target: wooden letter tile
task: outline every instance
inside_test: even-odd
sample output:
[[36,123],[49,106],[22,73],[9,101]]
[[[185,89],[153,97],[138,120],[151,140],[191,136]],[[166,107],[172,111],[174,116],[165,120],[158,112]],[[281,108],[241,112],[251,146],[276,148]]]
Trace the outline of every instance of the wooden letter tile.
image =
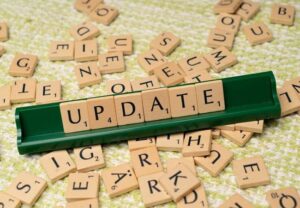
[[213,81],[209,82],[199,83],[195,85],[196,89],[198,107],[198,111],[201,115],[201,113],[205,113],[217,111],[221,111],[225,109],[225,103],[224,98],[223,85],[221,80],[216,80],[218,81]]
[[96,38],[100,35],[100,32],[96,25],[89,21],[73,26],[70,30],[70,33],[75,40],[87,40],[91,39]]
[[241,0],[219,0],[217,4],[215,5],[213,9],[214,13],[228,13],[232,14],[236,12],[236,11],[239,7],[242,2]]
[[208,203],[206,195],[203,184],[202,184],[197,188],[192,191],[192,192],[185,196],[179,201],[176,204],[178,208],[209,208]]
[[221,130],[225,130],[234,131],[235,129],[235,124],[229,124],[227,125],[217,126],[214,128]]
[[108,25],[117,17],[119,13],[117,9],[113,7],[104,4],[100,4],[89,14],[90,18],[98,23],[105,24],[103,25]]
[[133,91],[142,91],[152,89],[159,88],[160,86],[158,79],[153,75],[152,75],[148,77],[138,78],[133,81],[131,81],[131,83]]
[[159,156],[158,152],[156,148],[157,147],[150,147],[146,148],[140,149],[133,151],[132,150],[130,154],[131,156],[131,163],[134,169],[136,176],[139,177],[146,175],[150,175],[150,174],[159,172],[163,171],[162,165]]
[[138,188],[138,182],[134,172],[131,165],[129,164],[123,164],[115,167],[103,170],[101,174],[102,179],[105,186],[106,191],[111,198],[114,197],[118,196],[131,191]]
[[234,156],[232,152],[228,150],[221,145],[213,141],[210,153],[210,155],[203,157],[196,157],[194,158],[196,165],[198,165],[205,169],[207,171],[208,171],[211,176],[215,177],[219,175],[221,171],[223,171],[228,164],[232,161],[233,157]]
[[81,62],[86,61],[97,61],[98,57],[98,46],[96,38],[91,40],[89,40],[75,41],[75,61]]
[[81,64],[75,66],[74,70],[77,81],[80,88],[82,88],[100,83],[102,78],[101,77],[97,64],[97,62],[90,62]]
[[221,130],[219,129],[212,129],[212,139],[218,139],[219,138],[221,134]]
[[184,157],[180,158],[175,158],[169,159],[166,163],[166,168],[167,172],[168,172],[177,166],[177,165],[182,164],[186,166],[190,171],[190,172],[194,174],[193,175],[197,176],[196,167],[195,168],[194,158],[192,157]]
[[170,32],[163,32],[150,42],[150,48],[159,50],[164,56],[167,56],[172,52],[179,46],[181,42],[180,38],[179,38],[172,33]]
[[49,60],[52,61],[62,61],[73,60],[74,58],[74,42],[72,41],[53,41],[50,46],[49,56]]
[[296,188],[292,187],[285,187],[287,188],[282,188],[275,190],[271,190],[267,192],[266,196],[266,200],[268,201],[270,208],[281,208],[290,207],[299,208],[300,206],[300,197],[299,193]]
[[235,194],[232,196],[224,202],[223,203],[219,208],[230,208],[234,207],[249,208],[254,208],[254,207],[249,201],[244,198],[239,194]]
[[0,110],[4,110],[12,108],[11,107],[11,86],[9,85],[5,85],[0,87]]
[[178,134],[174,134],[159,136],[157,136],[156,141],[156,146],[158,150],[163,151],[176,151],[180,152],[182,150],[184,137],[184,133],[176,133]]
[[188,85],[184,86],[180,86],[182,87],[176,86],[177,87],[168,88],[169,92],[170,105],[171,109],[171,114],[173,118],[175,117],[179,117],[193,115],[198,114],[196,93],[195,86],[196,85]]
[[112,36],[108,37],[107,41],[108,49],[109,52],[114,52],[118,51],[123,53],[125,55],[131,55],[133,51],[133,42],[132,37],[129,33],[128,35],[124,35]]
[[142,91],[143,108],[144,110],[145,117],[145,121],[150,121],[164,119],[171,118],[171,113],[170,106],[168,89],[166,88],[160,88],[156,89],[147,91]]
[[6,51],[6,49],[4,48],[5,47],[0,45],[0,58]]
[[229,131],[231,130],[221,130],[221,135],[237,145],[241,147],[245,145],[252,137],[253,136],[253,132],[249,132],[241,130]]
[[246,21],[247,23],[260,9],[260,4],[252,1],[250,0],[242,0],[242,2],[239,8],[236,13],[237,15],[241,16],[242,20]]
[[154,147],[156,143],[154,137],[150,137],[152,138],[143,138],[132,140],[128,140],[128,147],[130,151],[132,151],[144,148],[150,147]]
[[200,83],[198,82],[208,81],[214,79],[211,76],[208,72],[209,71],[204,70],[200,70],[198,71],[194,71],[194,72],[189,74],[184,77],[185,84],[186,83]]
[[238,123],[235,124],[235,129],[238,130],[249,131],[247,132],[261,133],[263,132],[264,120],[256,120],[258,121],[253,121]]
[[4,208],[17,208],[21,207],[21,203],[20,200],[17,199],[3,192],[0,192],[0,205]]
[[0,22],[0,41],[3,42],[8,40],[9,38],[9,31],[8,26],[6,22]]
[[118,94],[123,93],[130,92],[132,91],[131,82],[129,80],[125,79],[117,79],[115,80],[108,80],[106,83],[106,89],[109,95],[110,94]]
[[227,48],[229,50],[231,50],[233,46],[234,38],[235,37],[233,32],[229,32],[226,30],[215,28],[216,29],[212,29],[209,34],[207,43],[208,47],[215,48],[219,48],[217,47],[223,46]]
[[103,0],[76,0],[74,4],[74,7],[77,11],[82,12],[86,14],[90,13],[95,7],[101,3],[103,3]]
[[151,49],[151,50],[144,52],[143,53],[138,55],[137,60],[139,65],[149,74],[153,74],[153,70],[159,66],[167,62],[167,61],[163,55],[162,56],[161,52],[155,49]]
[[222,13],[217,17],[216,28],[218,29],[227,31],[234,34],[237,34],[238,30],[239,32],[239,28],[241,21],[241,17],[238,15],[234,15],[223,13]]
[[74,101],[70,102],[60,103],[60,109],[61,117],[65,133],[68,133],[81,131],[88,130],[90,129],[89,124],[87,106],[87,102],[85,101]]
[[239,160],[234,160],[232,165],[233,171],[234,174],[239,188],[245,189],[246,188],[256,187],[258,186],[270,184],[270,177],[267,169],[261,156],[256,156],[254,157],[241,159]]
[[138,178],[139,185],[142,197],[145,207],[151,207],[169,202],[173,199],[166,192],[159,183],[158,179],[162,176],[163,176],[163,172],[158,172],[160,173],[156,173]]
[[300,76],[297,77],[291,80],[287,81],[284,83],[284,87],[288,86],[292,87],[297,94],[300,100]]
[[16,177],[8,188],[6,192],[10,195],[21,201],[23,203],[27,205],[32,206],[38,199],[42,194],[46,188],[47,186],[47,182],[41,178],[35,176],[30,173],[26,172],[22,172]]
[[184,77],[182,72],[178,65],[173,62],[168,62],[157,67],[153,70],[154,72],[154,73],[160,81],[161,82],[166,86],[169,86],[178,84],[183,82],[184,81]]
[[14,58],[10,66],[9,73],[9,75],[14,76],[28,77],[32,77],[33,74],[38,63],[38,57],[34,55],[27,54],[23,54],[17,53]]
[[36,102],[37,104],[41,104],[55,102],[61,101],[62,97],[62,89],[61,82],[60,80],[57,80],[53,81],[49,81],[41,82],[37,83],[36,92]]
[[36,97],[36,80],[33,78],[30,78],[26,79],[20,79],[13,82],[11,90],[11,102],[14,103],[15,103],[34,102]]
[[253,23],[244,27],[243,30],[246,37],[252,46],[264,43],[265,42],[269,42],[273,40],[273,37],[272,33],[268,27],[264,23],[260,22],[256,22],[254,23]]
[[76,202],[71,202],[67,203],[67,204],[66,208],[99,208],[99,204],[98,199],[94,198],[96,199],[90,199],[75,201]]
[[80,200],[97,198],[99,194],[99,185],[100,187],[99,174],[97,173],[92,172],[88,173],[72,173],[69,175],[68,182],[67,191],[66,189],[65,197],[68,202],[76,200]]
[[206,60],[210,63],[213,68],[215,72],[220,72],[227,68],[232,66],[236,64],[238,61],[235,55],[226,48],[224,46],[218,47],[220,48],[215,49],[205,56]]
[[86,172],[98,169],[105,167],[105,163],[101,145],[94,145],[96,146],[91,146],[76,148],[74,150],[75,161],[77,166],[77,170],[80,172]]
[[90,99],[87,100],[87,105],[88,115],[90,127],[92,129],[96,129],[110,127],[117,126],[117,119],[115,109],[115,105],[113,96],[105,96],[107,97],[102,97]]
[[200,180],[195,176],[193,174],[185,165],[181,164],[179,164],[161,177],[160,176],[159,181],[162,186],[172,198],[175,202],[177,202],[183,198],[185,196],[193,191],[193,190],[201,185]]
[[62,151],[57,151],[49,153],[45,155],[40,158],[40,163],[47,175],[50,179],[52,183],[53,183],[67,176],[72,172],[76,172],[76,166],[70,156],[66,150],[60,150]]
[[209,155],[211,148],[211,142],[212,138],[211,134],[211,130],[203,130],[201,131],[197,131],[185,133],[184,142],[182,152],[183,156],[188,157],[192,156],[192,157]]
[[281,116],[285,116],[300,110],[300,99],[296,91],[290,86],[285,86],[283,87],[277,90],[277,91],[281,107]]
[[292,26],[294,23],[295,14],[295,10],[296,10],[294,6],[290,5],[276,4],[276,3],[272,5],[271,18],[270,16],[271,23],[273,23],[285,25]]
[[182,59],[178,61],[178,64],[182,70],[186,75],[192,74],[196,72],[207,71],[210,69],[210,65],[201,54],[196,54]]
[[99,56],[99,69],[102,75],[103,74],[107,74],[111,73],[124,72],[126,67],[125,68],[125,64],[123,54],[122,52],[110,52],[112,53],[107,53],[100,55]]

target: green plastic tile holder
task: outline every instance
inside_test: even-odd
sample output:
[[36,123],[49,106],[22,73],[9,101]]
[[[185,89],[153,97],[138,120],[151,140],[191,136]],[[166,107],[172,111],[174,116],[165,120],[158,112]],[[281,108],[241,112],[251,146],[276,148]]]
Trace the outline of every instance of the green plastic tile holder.
[[276,81],[273,72],[269,71],[260,73],[233,77],[221,79],[223,82],[225,105],[224,111],[168,119],[114,127],[71,133],[64,133],[59,107],[59,103],[48,104],[17,108],[15,114],[15,118],[17,130],[17,143],[19,154],[29,154],[71,148],[90,145],[118,142],[130,139],[134,139],[161,135],[209,128],[220,125],[262,119],[279,118],[281,110],[276,89]]

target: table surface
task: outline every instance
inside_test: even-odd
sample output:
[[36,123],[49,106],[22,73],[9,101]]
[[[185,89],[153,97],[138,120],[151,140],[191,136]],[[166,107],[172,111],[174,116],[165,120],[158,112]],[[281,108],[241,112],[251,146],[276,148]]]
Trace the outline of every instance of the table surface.
[[[118,8],[121,14],[109,27],[98,24],[101,34],[98,38],[101,54],[107,50],[106,38],[111,35],[131,33],[134,39],[134,54],[125,58],[127,67],[126,72],[104,75],[102,83],[80,90],[76,82],[73,70],[75,62],[71,61],[63,62],[49,62],[48,57],[48,50],[50,41],[59,40],[72,40],[69,31],[70,27],[87,19],[87,17],[73,9],[73,0],[53,0],[49,1],[39,0],[0,0],[0,21],[7,21],[10,28],[10,40],[4,43],[0,43],[6,47],[7,53],[0,58],[0,85],[6,84],[16,79],[8,75],[8,68],[16,52],[36,54],[40,60],[34,76],[38,81],[61,80],[63,85],[63,98],[67,100],[102,95],[106,94],[105,87],[107,80],[122,78],[130,80],[147,75],[136,62],[137,54],[148,49],[150,40],[163,31],[171,31],[182,39],[182,45],[167,59],[174,60],[196,53],[208,53],[211,49],[206,46],[208,31],[214,27],[216,17],[211,10],[215,1],[205,0],[163,0],[106,0],[106,2]],[[279,119],[266,122],[263,134],[256,134],[243,149],[223,138],[216,140],[234,153],[236,159],[258,155],[262,155],[270,173],[272,181],[270,185],[241,190],[237,187],[231,166],[227,167],[218,177],[214,178],[201,168],[197,167],[198,175],[205,187],[210,207],[216,207],[233,194],[237,192],[254,203],[256,207],[267,207],[265,193],[269,190],[291,185],[300,190],[300,171],[299,160],[300,156],[299,115],[294,115]],[[237,56],[240,63],[218,74],[210,72],[213,77],[219,78],[271,70],[276,74],[278,88],[282,85],[285,80],[299,76],[300,62],[299,49],[300,43],[299,12],[297,14],[295,25],[291,27],[270,24],[269,20],[272,3],[280,1],[261,1],[261,11],[249,22],[262,21],[268,25],[273,32],[274,38],[273,42],[251,47],[241,30],[237,35],[233,51]],[[16,144],[16,130],[14,120],[15,105],[12,110],[0,111],[0,190],[5,190],[20,171],[26,170],[48,180],[38,161],[41,155],[25,156],[20,156],[17,151]],[[111,200],[105,192],[102,183],[99,197],[101,207],[143,207],[140,191],[136,190]],[[34,207],[52,207],[65,205],[64,195],[66,188],[66,179],[49,186]],[[130,161],[127,143],[123,143],[103,146],[107,166],[110,167]],[[180,157],[180,153],[160,152],[161,159],[163,163],[170,158]],[[291,3],[299,11],[300,7],[300,0],[282,1]],[[161,207],[175,207],[174,203],[168,203]],[[241,26],[250,24],[243,22]],[[17,106],[33,105],[24,104]]]

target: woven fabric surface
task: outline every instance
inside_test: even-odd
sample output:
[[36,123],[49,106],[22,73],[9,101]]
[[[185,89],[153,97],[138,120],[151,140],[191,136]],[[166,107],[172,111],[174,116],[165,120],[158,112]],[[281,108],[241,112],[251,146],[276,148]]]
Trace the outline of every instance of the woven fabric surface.
[[[112,35],[132,33],[134,41],[134,54],[126,57],[126,72],[104,75],[101,84],[79,90],[73,70],[75,62],[71,61],[61,62],[49,62],[48,57],[49,42],[56,40],[72,40],[69,31],[70,27],[86,20],[86,16],[76,11],[71,0],[0,0],[0,21],[7,21],[10,28],[10,40],[0,44],[5,46],[7,52],[0,59],[0,85],[6,84],[16,79],[8,75],[8,70],[15,53],[20,52],[38,55],[40,61],[34,76],[38,81],[55,80],[61,80],[63,85],[63,99],[67,100],[97,96],[106,94],[105,88],[107,80],[122,78],[132,80],[138,77],[147,76],[137,63],[136,59],[138,54],[148,49],[150,40],[163,31],[171,31],[182,39],[182,44],[167,59],[174,60],[196,53],[208,53],[211,49],[206,46],[209,30],[213,28],[217,17],[213,12],[215,1],[207,0],[106,0],[106,3],[114,6],[120,10],[120,16],[109,26],[97,25],[102,34],[97,38],[100,48],[100,53],[106,52],[107,48],[106,38]],[[269,190],[288,186],[292,186],[300,190],[300,139],[299,130],[300,117],[298,114],[266,122],[264,131],[261,135],[256,134],[243,149],[223,138],[216,141],[234,152],[236,159],[258,155],[262,155],[269,171],[272,181],[270,185],[242,190],[238,188],[230,165],[217,177],[212,177],[201,168],[197,167],[198,176],[205,187],[210,207],[217,207],[230,196],[237,192],[253,203],[257,207],[268,207],[264,194]],[[289,27],[270,23],[271,4],[276,1],[261,1],[261,11],[248,23],[242,22],[241,27],[255,21],[261,21],[267,24],[273,33],[274,41],[251,47],[242,31],[238,32],[233,50],[239,60],[238,64],[218,74],[210,72],[212,76],[216,78],[240,75],[271,70],[276,74],[278,88],[286,80],[300,75],[300,55],[299,51],[300,41],[299,12],[296,15],[295,26]],[[38,161],[41,155],[21,156],[17,153],[16,142],[16,130],[14,120],[15,107],[33,104],[13,105],[12,110],[0,111],[0,190],[5,190],[18,173],[25,170],[48,180]],[[53,184],[49,182],[49,186],[42,196],[34,206],[38,208],[46,208],[59,206],[64,207],[66,203],[64,196],[68,179],[64,179]],[[102,183],[99,198],[101,207],[143,207],[140,191],[136,190],[113,199],[109,198]],[[107,168],[130,161],[127,142],[103,146]],[[165,163],[168,158],[180,157],[179,153],[160,152],[161,160]],[[283,1],[279,2],[293,4],[298,11],[300,7],[299,0]],[[176,207],[175,203],[168,203],[160,207]]]

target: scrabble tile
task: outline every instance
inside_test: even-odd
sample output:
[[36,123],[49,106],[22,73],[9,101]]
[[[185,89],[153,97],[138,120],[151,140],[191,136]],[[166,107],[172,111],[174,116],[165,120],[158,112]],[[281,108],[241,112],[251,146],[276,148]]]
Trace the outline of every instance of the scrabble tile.
[[175,50],[181,43],[181,42],[180,38],[179,38],[171,32],[163,32],[153,39],[150,43],[150,48],[159,50],[164,56],[167,56]]
[[41,104],[55,102],[61,101],[62,97],[62,90],[61,81],[59,80],[55,80],[53,81],[45,81],[37,83],[36,92],[36,102],[37,104]]
[[156,144],[155,137],[151,137],[149,138],[141,138],[133,140],[128,140],[128,147],[130,151],[136,150],[149,147],[154,147]]
[[47,186],[47,182],[43,179],[31,174],[32,173],[25,172],[21,172],[12,182],[11,184],[5,192],[19,200],[24,204],[31,206],[35,203],[42,194],[46,188]]
[[42,167],[51,181],[53,183],[67,176],[72,172],[76,172],[76,166],[70,156],[66,150],[62,150],[60,151],[56,151],[49,153],[45,155],[40,158],[40,163]]
[[217,4],[215,5],[213,9],[214,13],[235,13],[236,11],[239,7],[242,2],[241,0],[219,0]]
[[229,50],[231,50],[233,46],[235,36],[233,32],[230,32],[226,30],[215,28],[216,29],[211,29],[209,34],[207,43],[208,47],[215,48],[217,48],[223,46],[227,48]]
[[221,130],[219,129],[212,129],[212,139],[218,139],[219,138],[221,134]]
[[117,126],[117,119],[115,109],[115,105],[113,96],[106,96],[104,97],[95,98],[89,99],[87,101],[87,108],[90,127],[92,129],[97,129]]
[[202,55],[198,54],[194,54],[194,55],[189,56],[178,61],[178,64],[182,70],[185,74],[186,75],[193,74],[196,72],[208,71],[210,69],[210,65]]
[[99,174],[94,172],[89,172],[91,173],[72,173],[69,175],[67,189],[65,193],[65,197],[68,202],[70,202],[76,200],[80,200],[98,198],[99,192],[100,181],[99,178]]
[[211,134],[211,130],[202,130],[200,131],[196,131],[185,133],[184,141],[182,151],[183,156],[188,157],[192,156],[193,157],[200,156],[204,156],[209,154],[211,149],[211,142],[212,138]]
[[17,199],[3,192],[0,192],[0,205],[4,208],[17,208],[21,207],[21,203],[20,200]]
[[271,16],[270,17],[271,23],[273,23],[285,25],[291,26],[294,24],[295,12],[295,7],[291,5],[287,5],[274,3],[272,6]]
[[234,207],[249,208],[254,208],[254,204],[253,206],[249,201],[244,198],[239,194],[235,194],[232,196],[224,202],[223,203],[219,208],[230,208]]
[[168,172],[177,166],[177,165],[182,164],[186,166],[190,171],[190,172],[194,174],[193,175],[197,176],[196,168],[195,165],[193,157],[184,157],[180,158],[174,158],[167,160],[166,164],[166,168],[167,172]]
[[99,169],[105,167],[104,155],[103,154],[101,145],[93,145],[95,146],[91,146],[76,148],[74,149],[75,163],[76,161],[77,170],[80,172],[86,172]]
[[49,54],[49,60],[52,61],[62,61],[73,60],[74,58],[74,41],[54,41],[52,42],[51,42]]
[[237,15],[241,16],[242,20],[246,21],[247,22],[256,15],[256,14],[260,9],[260,4],[252,1],[250,0],[242,0],[242,2],[239,8],[236,13]]
[[99,4],[95,9],[93,9],[89,15],[91,19],[92,20],[105,25],[110,25],[112,21],[114,21],[116,17],[117,17],[119,13],[117,9],[111,6],[103,4]]
[[34,102],[36,97],[36,80],[33,78],[29,78],[27,79],[19,79],[13,82],[11,90],[11,103],[19,103],[30,102]]
[[284,86],[284,87],[277,89],[277,91],[281,107],[281,116],[285,116],[300,110],[300,100],[298,95],[296,91],[290,86]]
[[253,136],[253,132],[249,132],[241,130],[229,131],[231,130],[221,130],[221,135],[237,145],[241,147],[245,145],[252,137]]
[[159,156],[158,152],[156,148],[157,147],[149,147],[145,148],[136,150],[130,152],[131,159],[131,163],[134,169],[136,176],[139,177],[163,171],[163,169]]
[[87,109],[87,102],[84,100],[80,101],[74,101],[70,102],[60,103],[60,110],[64,131],[66,133],[77,132],[81,131],[88,130],[90,129],[89,125],[89,121]]
[[238,61],[235,55],[226,48],[222,46],[216,49],[215,49],[205,56],[206,60],[210,63],[213,68],[215,72],[220,72],[227,68],[228,68],[236,64]]
[[138,78],[133,81],[131,81],[131,83],[133,91],[142,91],[152,89],[159,88],[160,86],[158,79],[153,75],[150,76],[141,78]]
[[189,74],[184,77],[184,82],[187,83],[196,83],[206,81],[212,80],[213,79],[209,73],[205,70],[200,70],[198,71],[194,71],[194,72]]
[[219,175],[226,167],[232,160],[234,156],[233,152],[230,151],[225,148],[221,145],[213,141],[210,153],[208,156],[200,157],[194,157],[195,164],[200,166],[207,171],[208,171],[211,176],[215,177]]
[[92,23],[93,22],[87,21],[82,23],[81,23],[72,27],[71,26],[70,32],[71,36],[76,40],[87,40],[91,39],[96,38],[100,35],[100,31],[97,27],[97,26]]
[[215,81],[199,83],[195,85],[196,89],[198,107],[198,111],[201,115],[201,113],[205,113],[217,111],[221,111],[225,109],[225,105],[223,89],[223,85],[221,80],[217,80]]
[[159,179],[159,181],[162,186],[167,192],[172,197],[173,201],[177,202],[183,198],[185,196],[190,193],[196,188],[200,186],[200,180],[195,176],[193,174],[185,165],[181,164],[179,164],[174,168],[170,170],[162,176]]
[[0,22],[0,41],[3,42],[8,40],[9,38],[9,30],[8,26],[6,22]]
[[244,158],[242,159],[233,161],[232,166],[233,172],[235,176],[237,184],[239,188],[243,189],[265,185],[270,184],[270,177],[267,169],[261,156],[255,156],[253,157]]
[[263,132],[264,120],[256,120],[258,121],[253,121],[238,123],[235,124],[235,129],[238,130],[249,131],[247,132],[261,133]]
[[119,95],[114,97],[115,103],[115,107],[117,118],[118,125],[124,125],[144,122],[144,116],[142,100],[141,93],[133,93],[129,94]]
[[123,54],[122,52],[110,52],[112,53],[107,53],[99,55],[99,69],[102,75],[103,74],[107,74],[111,73],[124,72],[126,67],[125,68],[125,63],[124,59]]
[[272,33],[268,27],[264,23],[260,22],[256,22],[243,27],[243,31],[247,39],[250,43],[252,46],[264,43],[265,42],[269,42],[273,40],[273,36]]
[[107,193],[108,193],[109,197],[115,197],[131,191],[136,189],[139,187],[137,179],[131,165],[129,164],[122,164],[112,168],[106,169],[101,172],[101,176]]
[[74,52],[75,61],[79,62],[88,61],[97,61],[98,57],[98,46],[96,38],[91,40],[89,40],[75,41],[75,54]]
[[107,41],[108,49],[109,52],[117,52],[117,51],[121,52],[125,55],[131,55],[133,52],[133,40],[131,35],[129,34],[125,35],[121,35],[113,36],[108,37]]
[[158,136],[156,138],[156,146],[158,150],[163,151],[176,151],[180,152],[182,150],[184,137],[184,133],[176,133],[178,134],[174,134]]
[[142,96],[144,113],[145,117],[145,121],[150,121],[164,119],[171,118],[171,114],[169,97],[169,93],[167,88],[157,88],[159,89],[155,89],[147,91],[142,91],[141,94]]
[[163,172],[158,172],[160,173],[156,173],[138,178],[139,185],[143,202],[146,208],[147,207],[151,207],[169,202],[173,199],[166,192],[159,183],[158,179],[162,176],[163,176]]
[[11,107],[11,86],[9,85],[5,85],[0,87],[0,110],[4,110],[12,108]]
[[300,99],[300,76],[299,76],[295,78],[294,78],[291,80],[287,81],[284,83],[284,87],[288,86],[292,87],[297,94],[299,99]]
[[180,200],[176,203],[177,207],[180,208],[196,208],[194,207],[201,208],[209,208],[208,203],[206,195],[203,184],[194,190],[192,190],[192,192],[185,196]]
[[75,66],[74,71],[76,77],[77,83],[78,81],[79,88],[83,88],[88,86],[92,86],[93,85],[98,84],[101,82],[102,78],[97,65],[97,62],[89,62],[85,63],[79,64]]
[[270,207],[271,208],[276,208],[283,207],[281,208],[290,207],[299,208],[300,206],[300,197],[299,193],[296,188],[292,187],[285,187],[287,188],[282,188],[275,190],[271,190],[266,193],[266,200],[267,200]]
[[214,128],[221,130],[225,130],[234,131],[235,129],[235,124],[229,124],[227,125],[217,126]]
[[6,51],[6,49],[4,48],[5,47],[0,45],[0,58]]
[[171,110],[171,114],[173,118],[178,117],[193,115],[194,115],[198,114],[197,103],[196,93],[194,85],[188,85],[184,86],[180,86],[169,88],[168,87],[169,93],[170,104]]
[[179,84],[183,82],[184,81],[184,77],[182,72],[178,65],[173,62],[167,62],[169,63],[165,63],[157,67],[153,70],[155,75],[156,75],[160,82],[164,84],[165,86],[169,86]]
[[95,7],[101,3],[103,3],[103,0],[76,0],[74,4],[74,7],[77,11],[82,12],[86,14],[90,13]]
[[14,58],[10,66],[9,71],[9,75],[14,76],[28,77],[32,77],[33,74],[38,63],[38,57],[34,55],[17,53]]
[[166,58],[161,54],[161,52],[155,49],[151,49],[151,50],[144,52],[138,55],[137,60],[139,65],[149,74],[153,74],[153,70],[159,66],[167,62]]
[[97,208],[99,207],[99,203],[97,198],[93,199],[89,199],[76,201],[75,202],[71,202],[67,203],[67,204],[66,208]]
[[132,88],[131,83],[129,80],[125,79],[117,79],[115,80],[108,80],[106,83],[106,90],[108,93],[109,94],[117,94],[129,92],[132,92]]
[[218,15],[216,24],[216,28],[218,29],[227,31],[231,33],[236,34],[238,33],[241,21],[241,17],[238,15],[234,15],[223,13],[222,13]]

